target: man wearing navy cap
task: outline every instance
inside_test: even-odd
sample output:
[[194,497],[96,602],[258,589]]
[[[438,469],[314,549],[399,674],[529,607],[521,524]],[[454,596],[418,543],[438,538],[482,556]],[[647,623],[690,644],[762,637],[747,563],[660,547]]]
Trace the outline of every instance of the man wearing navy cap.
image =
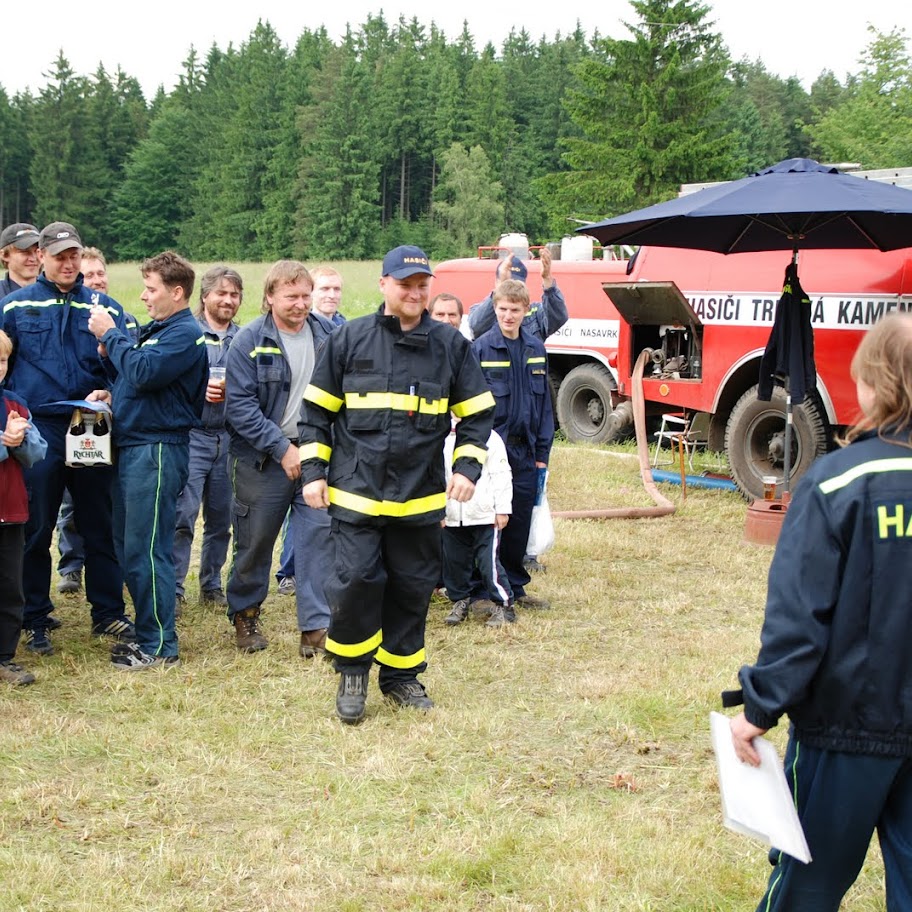
[[[566,302],[551,274],[552,255],[545,246],[540,252],[541,278],[543,293],[541,302],[532,302],[523,324],[525,330],[544,342],[567,322],[569,317]],[[496,324],[494,309],[494,291],[486,299],[470,308],[468,320],[473,339],[477,339]],[[520,258],[514,256],[500,260],[497,268],[495,288],[503,281],[510,279],[526,284],[527,268]]]
[[[470,499],[483,465],[495,404],[468,341],[449,325],[432,320],[426,310],[432,272],[426,255],[419,247],[400,246],[385,255],[380,286],[384,301],[376,313],[347,322],[328,337],[305,393],[300,430],[300,452],[304,499],[311,507],[330,510],[334,563],[326,588],[332,614],[326,644],[341,678],[335,707],[341,721],[354,725],[364,717],[369,672],[373,661],[380,665],[379,686],[386,699],[398,706],[428,711],[434,705],[416,677],[426,669],[424,642],[428,603],[441,574],[441,525],[448,495],[461,503]],[[441,452],[451,426],[450,411],[462,419],[457,426],[452,478],[447,486]]]

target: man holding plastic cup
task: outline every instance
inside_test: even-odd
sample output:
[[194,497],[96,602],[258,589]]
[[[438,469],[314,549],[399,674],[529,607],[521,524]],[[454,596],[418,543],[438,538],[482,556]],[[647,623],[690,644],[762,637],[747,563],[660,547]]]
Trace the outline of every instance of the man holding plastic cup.
[[209,362],[209,376],[200,426],[191,430],[189,475],[178,502],[174,549],[174,560],[176,575],[176,614],[180,616],[185,599],[185,580],[188,572],[197,517],[202,506],[204,523],[199,572],[199,600],[202,605],[222,609],[227,606],[221,578],[230,540],[232,495],[227,463],[229,438],[225,425],[226,367],[229,347],[240,327],[234,320],[243,299],[243,280],[230,266],[218,265],[205,272],[200,283],[200,301],[195,313],[204,338]]

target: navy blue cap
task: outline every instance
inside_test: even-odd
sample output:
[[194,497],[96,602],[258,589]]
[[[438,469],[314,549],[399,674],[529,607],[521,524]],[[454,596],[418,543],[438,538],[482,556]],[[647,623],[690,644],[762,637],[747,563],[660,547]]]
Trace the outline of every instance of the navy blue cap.
[[424,274],[433,276],[427,255],[417,246],[403,245],[393,249],[387,253],[383,260],[382,271],[382,276],[390,276],[396,279],[403,279],[415,274]]
[[[525,283],[527,278],[527,269],[522,260],[515,256],[510,257],[510,272],[509,279],[519,281]],[[500,265],[498,262],[498,270]]]

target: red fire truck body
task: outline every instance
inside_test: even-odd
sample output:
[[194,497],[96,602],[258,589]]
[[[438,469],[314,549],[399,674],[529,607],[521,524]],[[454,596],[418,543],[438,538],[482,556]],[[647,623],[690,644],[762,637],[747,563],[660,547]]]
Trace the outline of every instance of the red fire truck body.
[[[642,248],[631,261],[554,262],[552,272],[566,299],[571,318],[566,327],[548,340],[549,359],[561,427],[571,440],[602,442],[612,439],[627,413],[633,365],[644,348],[654,353],[644,380],[644,396],[652,413],[680,410],[710,414],[709,447],[726,453],[738,486],[749,496],[762,496],[762,476],[782,474],[785,393],[777,387],[771,403],[756,400],[760,360],[770,334],[790,253],[772,252],[730,255],[671,248]],[[859,416],[849,364],[863,332],[892,309],[912,309],[912,249],[884,253],[864,251],[802,251],[798,266],[802,286],[811,299],[818,387],[795,412],[792,461],[794,481],[831,444],[833,430],[853,422]],[[492,291],[496,262],[482,259],[449,261],[436,267],[432,292],[449,291],[461,297],[466,309]],[[529,260],[529,286],[533,300],[541,299],[539,261]]]
[[[625,285],[605,289],[622,314],[618,356],[618,395],[630,396],[630,377],[636,358],[645,347],[655,352],[653,369],[644,379],[644,399],[664,412],[677,408],[710,414],[709,447],[726,452],[737,485],[749,496],[761,497],[765,475],[783,478],[785,391],[777,387],[771,403],[757,400],[760,360],[770,335],[790,253],[774,252],[728,255],[670,248],[641,248]],[[858,419],[855,386],[849,375],[850,362],[864,332],[885,313],[912,307],[912,249],[885,253],[873,251],[806,251],[799,255],[799,273],[802,286],[811,300],[817,374],[817,388],[795,412],[792,459],[794,481],[831,444],[833,431]]]

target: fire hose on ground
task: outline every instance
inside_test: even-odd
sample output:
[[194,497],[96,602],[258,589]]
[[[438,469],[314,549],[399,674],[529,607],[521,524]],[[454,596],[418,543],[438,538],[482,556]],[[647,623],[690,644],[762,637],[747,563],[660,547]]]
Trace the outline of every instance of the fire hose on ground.
[[646,429],[644,397],[642,379],[646,364],[651,362],[652,351],[644,348],[637,359],[631,379],[634,422],[640,471],[644,487],[656,505],[652,507],[625,507],[572,511],[555,511],[552,515],[556,517],[574,519],[651,518],[666,516],[675,513],[676,505],[662,494],[654,481],[649,457],[648,440]]

